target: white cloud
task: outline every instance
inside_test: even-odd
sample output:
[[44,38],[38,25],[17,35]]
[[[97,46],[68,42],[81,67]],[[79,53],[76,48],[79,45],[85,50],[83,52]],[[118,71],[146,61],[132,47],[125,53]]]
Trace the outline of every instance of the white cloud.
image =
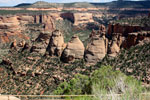
[[100,0],[91,0],[94,2],[100,2]]
[[24,2],[24,0],[1,0],[0,3],[19,3]]

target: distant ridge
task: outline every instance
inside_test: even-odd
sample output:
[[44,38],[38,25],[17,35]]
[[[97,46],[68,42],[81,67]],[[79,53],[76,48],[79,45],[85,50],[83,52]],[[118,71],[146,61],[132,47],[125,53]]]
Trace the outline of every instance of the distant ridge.
[[31,3],[22,3],[20,4],[19,4],[13,7],[26,7],[32,5]]
[[73,3],[68,3],[64,4],[64,7],[70,7],[79,8],[83,8],[94,7],[96,6],[92,4],[87,2],[75,2]]
[[150,1],[115,1],[104,3],[97,3],[81,2],[65,3],[51,3],[43,1],[39,1],[37,2],[36,2],[32,4],[28,3],[24,3],[16,5],[15,7],[25,7],[40,8],[57,8],[61,7],[68,8],[81,8],[96,7],[102,7],[117,8],[150,8]]
[[30,7],[37,8],[35,7],[39,8],[41,7],[44,8],[42,7],[46,8],[44,7],[48,8],[49,7],[50,8],[55,7],[53,8],[63,7],[63,4],[59,3],[51,3],[43,1],[38,1],[29,6]]

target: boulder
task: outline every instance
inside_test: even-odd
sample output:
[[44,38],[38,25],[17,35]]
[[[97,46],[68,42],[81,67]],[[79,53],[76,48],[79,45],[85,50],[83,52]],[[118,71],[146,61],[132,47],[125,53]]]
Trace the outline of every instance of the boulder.
[[15,38],[14,41],[11,43],[10,48],[10,49],[14,49],[17,50],[17,43]]
[[92,64],[93,63],[94,64],[100,60],[101,60],[105,57],[106,53],[106,49],[105,42],[104,38],[98,36],[94,36],[96,37],[93,37],[91,41],[87,46],[87,48],[85,52],[85,59],[87,62]]
[[58,30],[56,30],[52,32],[52,36],[50,38],[48,49],[48,51],[51,56],[56,55],[57,56],[61,56],[62,52],[63,51],[65,47],[63,46],[65,46],[64,41],[64,39],[62,33]]
[[30,45],[29,43],[25,43],[25,44],[22,49],[21,51],[23,52],[25,50],[29,50],[31,46]]
[[73,61],[75,59],[82,59],[84,55],[84,52],[85,48],[83,44],[79,38],[77,37],[79,36],[73,36],[71,40],[68,42],[66,47],[63,52],[62,57],[61,57],[63,61],[68,62]]

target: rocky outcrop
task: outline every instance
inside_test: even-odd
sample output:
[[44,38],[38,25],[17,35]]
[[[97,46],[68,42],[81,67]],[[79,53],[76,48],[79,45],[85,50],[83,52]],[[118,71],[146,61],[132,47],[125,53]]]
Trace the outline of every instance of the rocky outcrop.
[[21,52],[25,50],[29,50],[31,47],[31,45],[27,42],[25,40],[17,41],[15,38],[14,41],[11,43],[10,48],[10,52],[18,51],[22,51]]
[[54,21],[51,15],[35,15],[34,17],[34,21],[35,23],[39,23],[44,24],[43,28],[45,29],[43,30],[50,32],[54,31],[55,27]]
[[105,36],[106,32],[106,29],[104,25],[100,25],[99,28],[100,29],[96,32],[97,31],[93,30],[90,35],[90,41],[87,46],[85,53],[85,59],[88,63],[93,64],[94,64],[100,60],[102,60],[105,56],[107,53],[108,44],[108,40]]
[[82,59],[84,56],[84,52],[85,48],[83,44],[79,38],[77,37],[79,36],[73,36],[72,38],[67,44],[66,48],[65,48],[61,57],[64,62],[67,62],[74,61],[74,59]]
[[120,48],[117,43],[117,41],[113,41],[110,46],[109,48],[108,55],[111,57],[116,57],[120,50]]
[[21,20],[19,20],[19,16],[13,15],[15,16],[1,16],[0,19],[0,36],[1,40],[0,38],[1,43],[7,43],[12,41],[12,37],[16,37],[22,39],[28,40],[30,38],[25,35],[21,33],[21,32],[23,28],[23,27],[20,26]]
[[137,32],[129,33],[124,43],[123,48],[131,48],[129,47],[134,46],[140,43],[141,41],[145,40],[147,40],[145,41],[150,40],[150,32],[148,31],[139,31],[141,32]]
[[11,43],[10,49],[14,49],[17,50],[17,46],[16,39]]
[[76,26],[80,24],[85,24],[89,23],[94,22],[92,13],[64,13],[60,15],[62,16],[61,17],[65,19],[67,19],[74,23],[75,27]]
[[143,27],[139,26],[123,25],[119,24],[109,24],[108,29],[108,35],[112,35],[114,33],[122,33],[123,36],[127,36],[129,34],[127,33],[137,32],[143,30]]
[[40,34],[33,44],[33,46],[32,46],[30,51],[32,52],[36,52],[42,55],[44,55],[46,53],[46,49],[49,43],[49,41],[50,35],[44,33],[40,33]]
[[42,24],[43,26],[43,28],[42,29],[47,32],[51,32],[54,31],[55,28],[54,19],[52,16],[52,15],[49,14],[45,15],[47,14],[39,15],[33,15],[23,14],[19,14],[17,15],[8,15],[0,16],[0,42],[3,43],[7,43],[12,41],[12,37],[14,37],[18,39],[22,39],[27,40],[31,37],[29,37],[22,33],[23,32],[25,31],[27,27],[25,26],[28,24]]
[[25,15],[20,15],[19,17],[18,15],[18,20],[23,23],[27,23],[25,24],[30,23],[34,23],[34,17],[33,16]]
[[94,22],[92,13],[74,13],[74,25],[84,24],[87,23]]
[[136,45],[141,45],[150,41],[150,32],[148,31],[142,31],[138,32],[128,33],[129,34],[125,37],[124,35],[123,37],[121,33],[112,33],[112,40],[110,42],[108,53],[108,55],[112,57],[116,57],[119,52],[121,48],[126,48],[126,49]]
[[19,17],[15,16],[4,16],[0,17],[0,27],[1,31],[3,29],[15,30],[18,30],[20,28],[18,19],[17,18]]
[[85,53],[85,60],[89,63],[94,64],[100,60],[102,60],[105,56],[107,52],[106,51],[105,41],[101,36],[100,38],[98,34],[97,36],[94,36],[91,41],[87,46]]
[[125,37],[123,37],[121,33],[112,33],[112,40],[110,40],[109,45],[108,51],[108,55],[111,57],[116,57],[119,52],[121,47],[122,47],[124,42],[125,42]]
[[62,52],[65,47],[64,39],[62,33],[58,30],[56,30],[52,32],[52,35],[49,42],[48,51],[51,56],[56,55],[57,56],[61,56]]
[[61,18],[66,19],[72,22],[73,24],[75,20],[74,15],[73,13],[63,13],[59,15],[61,16],[59,17],[63,17]]

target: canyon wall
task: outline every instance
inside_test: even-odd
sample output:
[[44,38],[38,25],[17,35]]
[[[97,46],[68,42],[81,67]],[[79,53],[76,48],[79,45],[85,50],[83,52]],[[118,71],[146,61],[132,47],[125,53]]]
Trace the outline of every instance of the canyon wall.
[[[1,43],[10,43],[8,42],[12,41],[13,37],[16,38],[14,37],[27,40],[31,39],[30,38],[30,37],[24,34],[23,31],[28,30],[26,26],[28,24],[43,24],[43,30],[47,32],[51,32],[54,31],[55,27],[54,20],[51,15],[6,15],[4,16],[0,16],[0,39]],[[33,34],[32,32],[31,34]]]
[[120,33],[124,36],[127,36],[129,34],[127,33],[137,32],[143,30],[143,27],[139,26],[123,25],[117,24],[109,24],[108,29],[108,35],[112,35],[112,33]]
[[93,18],[93,14],[91,13],[62,13],[61,16],[62,18],[70,20],[75,26],[76,26],[80,24],[85,24],[89,23],[94,22]]

